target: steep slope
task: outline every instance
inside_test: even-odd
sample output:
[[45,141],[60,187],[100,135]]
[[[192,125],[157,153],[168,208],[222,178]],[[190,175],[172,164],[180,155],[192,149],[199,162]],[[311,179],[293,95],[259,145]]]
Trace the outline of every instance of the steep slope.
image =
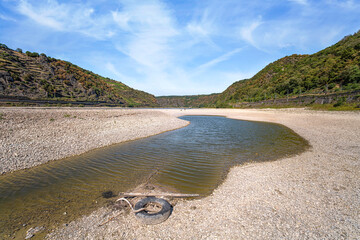
[[199,95],[179,96],[164,96],[156,97],[158,104],[163,107],[204,107],[215,106],[215,102],[217,101],[219,94],[213,94],[209,95]]
[[4,44],[0,44],[0,97],[23,97],[31,99],[53,100],[102,102],[118,104],[125,106],[156,106],[156,100],[153,95],[133,89],[120,82],[107,78],[105,78],[90,71],[81,68],[69,62],[48,57],[44,54],[33,53],[29,52],[23,53],[19,48],[17,51],[7,48]]
[[310,55],[291,55],[278,60],[270,64],[250,79],[238,81],[233,84],[220,95],[217,101],[218,104],[230,104],[238,102],[253,102],[276,98],[296,96],[302,94],[328,94],[338,92],[349,92],[360,89],[360,31],[353,35],[347,36],[337,43],[317,53]]
[[337,43],[317,53],[310,55],[293,55],[282,58],[268,65],[254,76],[252,78],[238,81],[234,83],[223,92],[219,94],[192,96],[156,97],[160,106],[169,107],[234,107],[243,106],[246,102],[249,107],[257,107],[259,103],[270,106],[276,103],[287,103],[289,99],[290,104],[307,104],[312,102],[327,103],[331,103],[340,99],[346,99],[352,102],[360,102],[360,97],[360,31],[352,35],[347,36]]

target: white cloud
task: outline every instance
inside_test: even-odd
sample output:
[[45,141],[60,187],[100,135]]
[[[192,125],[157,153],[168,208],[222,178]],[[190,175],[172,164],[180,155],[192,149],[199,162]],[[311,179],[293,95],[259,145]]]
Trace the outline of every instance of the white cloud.
[[214,66],[219,63],[227,60],[233,56],[234,55],[238,53],[243,49],[241,48],[237,48],[220,56],[205,63],[199,66],[196,70],[196,74],[198,74]]
[[342,8],[351,10],[355,10],[360,8],[360,3],[359,1],[349,0],[326,0],[325,2],[329,5],[331,5]]
[[95,10],[91,7],[87,7],[82,4],[68,4],[60,3],[55,0],[39,1],[32,4],[25,0],[21,0],[16,8],[18,12],[26,16],[40,25],[46,26],[57,31],[78,32],[89,36],[101,39],[105,37],[110,37],[114,35],[109,20],[111,20],[111,16],[104,16],[94,17],[93,14]]
[[205,9],[202,14],[200,19],[198,20],[193,20],[186,25],[186,30],[194,40],[193,44],[196,44],[202,42],[214,48],[218,49],[218,47],[214,42],[212,39],[212,35],[216,34],[216,19],[215,14],[210,13],[210,9]]
[[114,20],[121,29],[125,31],[126,36],[117,43],[117,49],[130,57],[140,64],[152,68],[164,68],[172,61],[171,56],[171,47],[169,43],[172,37],[176,36],[178,33],[173,21],[170,11],[161,3],[157,1],[153,1],[144,3],[140,3],[128,1],[124,1],[122,11],[113,11],[112,14]]
[[114,20],[119,26],[121,29],[126,30],[130,30],[129,25],[129,23],[130,17],[128,13],[121,13],[116,11],[112,11],[112,16]]
[[[295,52],[306,53],[320,49],[333,43],[360,22],[355,16],[359,3],[355,0],[327,0],[313,1],[305,0],[263,1],[259,0],[249,1],[238,0],[180,1],[151,0],[143,1],[122,0],[112,1],[95,0],[77,1],[43,0],[11,0],[2,5],[7,12],[0,12],[0,21],[6,21],[7,31],[18,31],[15,39],[26,39],[37,29],[37,40],[31,38],[33,50],[39,45],[54,44],[49,49],[55,49],[55,55],[64,54],[70,62],[74,48],[77,55],[74,59],[82,59],[85,64],[112,76],[132,87],[158,94],[175,93],[195,93],[220,92],[215,89],[249,76],[246,72],[247,63],[243,54],[253,54],[249,59],[258,57],[270,59],[275,52],[279,57]],[[225,71],[221,66],[234,66],[235,69]],[[90,60],[85,60],[95,52],[99,54]],[[237,54],[248,45],[254,46],[245,50],[242,54]],[[59,42],[63,43],[62,47],[65,51],[57,50]],[[19,19],[19,13],[26,17]],[[10,22],[9,18],[14,18],[15,22]],[[76,64],[82,65],[80,60]],[[5,34],[11,36],[16,34]]]
[[240,30],[240,35],[242,39],[243,39],[256,48],[260,48],[258,45],[258,44],[254,39],[253,35],[255,30],[263,23],[261,20],[256,20],[246,26],[242,27]]
[[133,81],[133,79],[121,73],[115,66],[115,65],[110,62],[108,62],[105,64],[105,68],[114,75],[116,76],[118,81],[125,82],[129,82]]
[[7,21],[11,21],[16,22],[16,20],[14,18],[4,15],[0,13],[0,19]]
[[288,1],[297,3],[298,4],[303,5],[307,5],[308,3],[308,1],[306,0],[288,0]]
[[18,11],[24,15],[25,15],[33,20],[39,24],[47,26],[53,28],[57,30],[63,30],[64,28],[63,24],[56,19],[56,15],[58,18],[65,13],[63,7],[59,5],[55,2],[50,1],[49,3],[50,7],[46,6],[46,8],[40,8],[37,10],[30,4],[25,0],[21,0],[19,6]]

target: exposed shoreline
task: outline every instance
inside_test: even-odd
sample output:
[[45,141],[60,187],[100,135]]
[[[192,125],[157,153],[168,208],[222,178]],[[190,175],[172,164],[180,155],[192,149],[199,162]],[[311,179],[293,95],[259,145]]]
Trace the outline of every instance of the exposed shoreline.
[[146,137],[186,126],[187,122],[170,116],[155,110],[122,109],[106,108],[0,108],[1,119],[0,122],[0,174],[8,173],[14,171],[33,167],[54,160],[56,160],[86,152],[90,150],[114,144]]
[[299,109],[271,110],[238,110],[196,109],[183,111],[164,109],[163,112],[176,116],[187,115],[221,115],[238,119],[275,122],[289,127],[309,141],[312,146],[310,150],[300,155],[272,162],[254,163],[232,168],[224,182],[208,197],[198,200],[180,202],[175,206],[172,216],[164,223],[153,226],[144,226],[139,224],[132,214],[121,216],[101,227],[95,226],[109,217],[104,215],[110,210],[103,208],[58,230],[49,236],[50,239],[149,239],[322,239],[356,239],[360,234],[360,199],[359,195],[360,177],[359,143],[360,135],[360,113],[339,113],[306,111]]
[[166,125],[166,121],[174,121],[169,128],[179,125],[184,126],[184,122],[173,117],[185,115],[222,115],[230,118],[257,121],[266,121],[282,124],[290,128],[309,141],[312,146],[310,150],[299,155],[272,162],[246,164],[231,169],[225,181],[208,197],[199,200],[181,201],[175,206],[172,216],[164,223],[152,226],[144,226],[139,224],[132,215],[123,215],[99,228],[98,224],[109,218],[109,209],[102,208],[63,227],[48,236],[51,239],[191,239],[346,239],[356,239],[360,234],[360,126],[360,114],[352,112],[326,112],[308,111],[300,109],[262,110],[212,109],[196,109],[186,110],[174,109],[152,110],[127,110],[131,111],[143,111],[144,116],[158,114],[164,118],[152,117],[153,121],[162,120],[161,125]]

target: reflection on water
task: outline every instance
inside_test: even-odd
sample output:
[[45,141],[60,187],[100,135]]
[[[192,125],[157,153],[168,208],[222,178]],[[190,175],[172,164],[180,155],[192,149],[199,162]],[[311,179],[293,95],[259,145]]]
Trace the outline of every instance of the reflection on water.
[[288,128],[275,124],[234,120],[221,117],[199,116],[186,116],[181,118],[192,122],[187,127],[148,138],[99,149],[77,156],[39,166],[29,170],[20,171],[0,177],[0,229],[4,230],[0,237],[4,238],[17,230],[24,229],[23,224],[27,224],[26,229],[34,225],[46,225],[49,229],[61,222],[68,222],[83,214],[88,213],[94,209],[105,204],[105,200],[100,196],[103,191],[111,190],[116,193],[130,189],[141,183],[157,169],[158,173],[151,178],[151,182],[174,188],[183,193],[198,193],[202,195],[208,195],[221,183],[230,167],[249,161],[265,161],[274,160],[291,154],[295,154],[305,150],[307,146],[307,142]]

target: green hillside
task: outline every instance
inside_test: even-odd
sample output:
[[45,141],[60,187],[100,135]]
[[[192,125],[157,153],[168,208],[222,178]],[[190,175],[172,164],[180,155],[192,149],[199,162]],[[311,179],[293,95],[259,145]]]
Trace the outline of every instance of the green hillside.
[[215,104],[218,99],[219,94],[213,94],[209,95],[199,95],[179,96],[166,96],[156,97],[158,104],[163,107],[200,107],[198,108],[204,107],[208,107],[211,105],[215,106]]
[[297,96],[306,94],[319,95],[337,93],[349,92],[360,89],[360,31],[353,35],[347,36],[337,43],[317,53],[310,55],[291,55],[278,60],[268,65],[252,78],[235,82],[221,94],[217,100],[217,105],[231,105],[240,102],[254,102],[272,99]]
[[360,100],[360,31],[353,35],[347,36],[337,43],[317,53],[310,55],[293,55],[282,58],[268,65],[254,76],[252,78],[238,81],[234,83],[223,92],[219,94],[192,96],[157,97],[159,105],[165,107],[251,107],[297,105],[322,104],[341,104],[344,102],[358,103]]
[[0,98],[20,98],[34,100],[73,101],[100,102],[110,103],[123,106],[156,106],[157,104],[154,96],[145,92],[133,89],[120,82],[107,78],[101,76],[92,72],[81,68],[69,62],[49,57],[43,54],[29,52],[23,53],[21,49],[14,50],[10,49],[5,45],[1,43],[0,48]]

